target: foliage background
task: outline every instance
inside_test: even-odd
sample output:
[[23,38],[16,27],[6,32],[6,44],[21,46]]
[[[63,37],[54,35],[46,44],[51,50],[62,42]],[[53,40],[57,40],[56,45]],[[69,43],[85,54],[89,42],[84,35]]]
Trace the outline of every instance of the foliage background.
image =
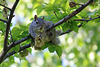
[[[63,50],[61,58],[59,58],[55,52],[53,53],[49,53],[48,49],[47,49],[40,51],[34,50],[34,48],[28,48],[29,52],[29,54],[27,57],[23,58],[20,57],[18,53],[10,57],[3,62],[0,67],[14,67],[12,66],[19,67],[100,67],[100,19],[95,19],[97,20],[90,21],[86,24],[80,28],[79,29],[73,25],[72,25],[69,27],[68,25],[66,26],[63,24],[55,28],[58,29],[63,29],[63,31],[70,29],[75,30],[73,32],[63,35],[59,37],[61,41],[61,46]],[[80,6],[77,6],[73,8],[70,7],[69,4],[70,1],[74,1],[77,3],[85,3],[88,1],[86,0],[49,0],[20,0],[20,1],[15,11],[15,16],[12,21],[12,25],[11,27],[12,31],[12,35],[15,42],[16,41],[28,35],[28,31],[29,25],[32,20],[30,19],[33,18],[37,13],[38,17],[45,16],[45,20],[53,21],[55,23],[72,12]],[[87,18],[91,16],[93,18],[100,14],[100,2],[99,0],[95,0],[94,3],[93,3],[87,7],[81,12],[70,20],[77,19]],[[3,45],[4,35],[5,27],[6,25],[0,21],[0,52],[2,51]],[[13,7],[12,6],[14,2],[13,0],[6,0],[7,3],[9,7]],[[28,40],[24,42],[20,45],[25,45],[29,43],[31,41],[29,40]],[[10,51],[14,50],[18,51],[19,49],[19,45],[15,47]],[[56,13],[59,18],[58,20],[54,13],[55,11]],[[2,13],[0,13],[0,18],[4,19],[2,15]],[[60,11],[63,13],[62,15],[60,12]],[[1,12],[3,10],[1,9],[0,9]],[[10,44],[10,39],[9,42]],[[60,3],[60,7],[59,5]],[[77,23],[79,23],[78,21]]]

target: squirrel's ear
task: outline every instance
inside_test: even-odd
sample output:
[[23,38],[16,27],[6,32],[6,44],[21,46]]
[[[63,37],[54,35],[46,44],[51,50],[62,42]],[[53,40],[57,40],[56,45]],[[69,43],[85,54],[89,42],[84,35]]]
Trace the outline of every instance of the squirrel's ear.
[[42,19],[43,21],[44,19],[44,15]]
[[37,15],[34,16],[35,22],[37,18]]

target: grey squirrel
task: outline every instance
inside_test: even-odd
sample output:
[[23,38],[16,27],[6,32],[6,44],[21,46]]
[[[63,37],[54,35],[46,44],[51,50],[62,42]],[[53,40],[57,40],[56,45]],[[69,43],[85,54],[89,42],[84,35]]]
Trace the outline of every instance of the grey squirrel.
[[34,44],[35,49],[41,48],[44,44],[46,42],[50,42],[54,44],[59,44],[60,42],[58,38],[56,37],[62,32],[60,30],[56,31],[55,28],[51,29],[50,31],[46,31],[46,30],[49,26],[53,24],[53,22],[51,21],[45,21],[43,16],[43,18],[38,18],[36,14],[34,17],[34,19],[30,25],[29,29],[29,33],[32,37],[32,38],[36,39],[34,40],[35,42],[35,46]]

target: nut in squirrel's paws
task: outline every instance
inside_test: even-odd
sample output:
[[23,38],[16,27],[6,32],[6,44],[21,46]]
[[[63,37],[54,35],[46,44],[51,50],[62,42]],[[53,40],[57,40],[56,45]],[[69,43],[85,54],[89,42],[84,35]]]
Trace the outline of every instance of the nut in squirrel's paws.
[[40,36],[37,36],[35,39],[35,45],[34,46],[35,50],[40,50],[41,48],[44,44],[44,42]]

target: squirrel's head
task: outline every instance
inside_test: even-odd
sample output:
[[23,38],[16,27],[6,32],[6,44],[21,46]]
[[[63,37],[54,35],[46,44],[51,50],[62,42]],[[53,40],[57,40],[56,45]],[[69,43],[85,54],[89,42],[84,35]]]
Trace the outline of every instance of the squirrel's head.
[[45,25],[44,20],[44,15],[43,18],[38,18],[36,14],[34,17],[34,21],[33,19],[32,23],[34,27],[34,30],[37,31],[42,32],[44,29],[44,23]]

